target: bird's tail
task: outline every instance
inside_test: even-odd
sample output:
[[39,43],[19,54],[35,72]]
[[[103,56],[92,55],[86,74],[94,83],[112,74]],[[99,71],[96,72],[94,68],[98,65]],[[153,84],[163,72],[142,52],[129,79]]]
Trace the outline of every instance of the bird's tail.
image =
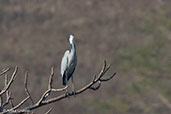
[[66,86],[66,79],[64,77],[62,80],[64,86]]
[[67,82],[65,72],[64,75],[62,77],[62,83],[65,87],[66,85],[66,80]]

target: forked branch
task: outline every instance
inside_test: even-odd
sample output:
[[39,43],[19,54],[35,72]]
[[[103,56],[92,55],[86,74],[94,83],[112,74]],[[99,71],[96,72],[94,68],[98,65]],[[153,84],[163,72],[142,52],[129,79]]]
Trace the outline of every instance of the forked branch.
[[[102,69],[100,73],[96,76],[94,76],[93,80],[88,84],[83,87],[75,92],[76,93],[62,94],[62,95],[51,98],[48,99],[49,95],[50,97],[51,92],[58,92],[66,90],[69,87],[67,86],[63,88],[58,88],[60,89],[53,88],[53,82],[54,70],[53,66],[51,69],[51,73],[49,79],[47,90],[41,95],[40,99],[36,102],[34,102],[29,91],[27,87],[28,74],[26,71],[25,77],[24,86],[27,97],[21,101],[18,105],[11,107],[13,108],[6,109],[1,106],[0,107],[0,114],[2,113],[3,114],[14,113],[18,114],[27,113],[33,111],[33,110],[46,105],[62,100],[70,96],[73,96],[78,95],[84,92],[85,91],[90,89],[96,91],[94,90],[98,90],[101,87],[102,83],[110,80],[117,74],[115,73],[109,77],[108,78],[104,78],[105,73],[110,69],[110,65],[107,66],[106,61],[104,61],[104,64]],[[17,66],[10,80],[4,88],[0,93],[0,99],[6,91],[7,93],[10,86],[13,82],[15,78],[15,76],[17,72]],[[30,99],[32,103],[31,105],[24,108],[20,108],[24,103],[28,101],[28,99]],[[51,109],[46,113],[48,114],[50,113],[52,109]],[[7,100],[10,98],[11,98],[9,94],[9,93],[6,95],[10,97]],[[1,102],[3,101],[2,99]],[[2,102],[1,104],[3,104]]]
[[2,69],[0,73],[0,75],[2,75],[9,71],[11,69],[7,68],[6,69]]

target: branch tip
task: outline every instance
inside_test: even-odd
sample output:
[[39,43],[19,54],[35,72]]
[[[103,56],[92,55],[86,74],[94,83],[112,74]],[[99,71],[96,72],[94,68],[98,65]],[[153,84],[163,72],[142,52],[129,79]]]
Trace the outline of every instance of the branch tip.
[[5,68],[7,69],[2,69],[0,73],[0,75],[2,75],[6,73],[11,69],[9,68]]

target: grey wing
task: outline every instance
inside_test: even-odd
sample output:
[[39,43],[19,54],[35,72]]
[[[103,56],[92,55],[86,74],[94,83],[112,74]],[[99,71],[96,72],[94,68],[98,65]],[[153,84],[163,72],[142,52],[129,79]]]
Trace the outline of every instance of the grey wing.
[[63,77],[64,74],[68,67],[68,62],[69,50],[67,50],[64,55],[61,62],[61,76]]
[[68,75],[67,80],[71,79],[70,78],[73,74],[75,70],[77,62],[77,57],[75,56],[72,61],[68,64],[68,68],[67,71]]
[[73,74],[75,70],[76,66],[76,62],[74,62],[69,66],[68,71],[68,75],[67,80],[69,80]]

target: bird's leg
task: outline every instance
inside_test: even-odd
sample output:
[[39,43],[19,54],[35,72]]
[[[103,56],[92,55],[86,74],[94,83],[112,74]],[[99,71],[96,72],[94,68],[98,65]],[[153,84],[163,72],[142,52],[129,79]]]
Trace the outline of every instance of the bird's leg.
[[[69,99],[69,95],[68,88],[66,88],[66,92],[65,94]],[[67,84],[66,86],[68,86]]]
[[[69,98],[69,95],[68,88],[66,88],[66,93],[65,93],[68,98]],[[65,79],[66,85],[64,86],[68,86],[67,81],[66,80],[68,79]]]
[[73,76],[71,77],[72,85],[72,92],[75,96],[75,90],[74,83]]

